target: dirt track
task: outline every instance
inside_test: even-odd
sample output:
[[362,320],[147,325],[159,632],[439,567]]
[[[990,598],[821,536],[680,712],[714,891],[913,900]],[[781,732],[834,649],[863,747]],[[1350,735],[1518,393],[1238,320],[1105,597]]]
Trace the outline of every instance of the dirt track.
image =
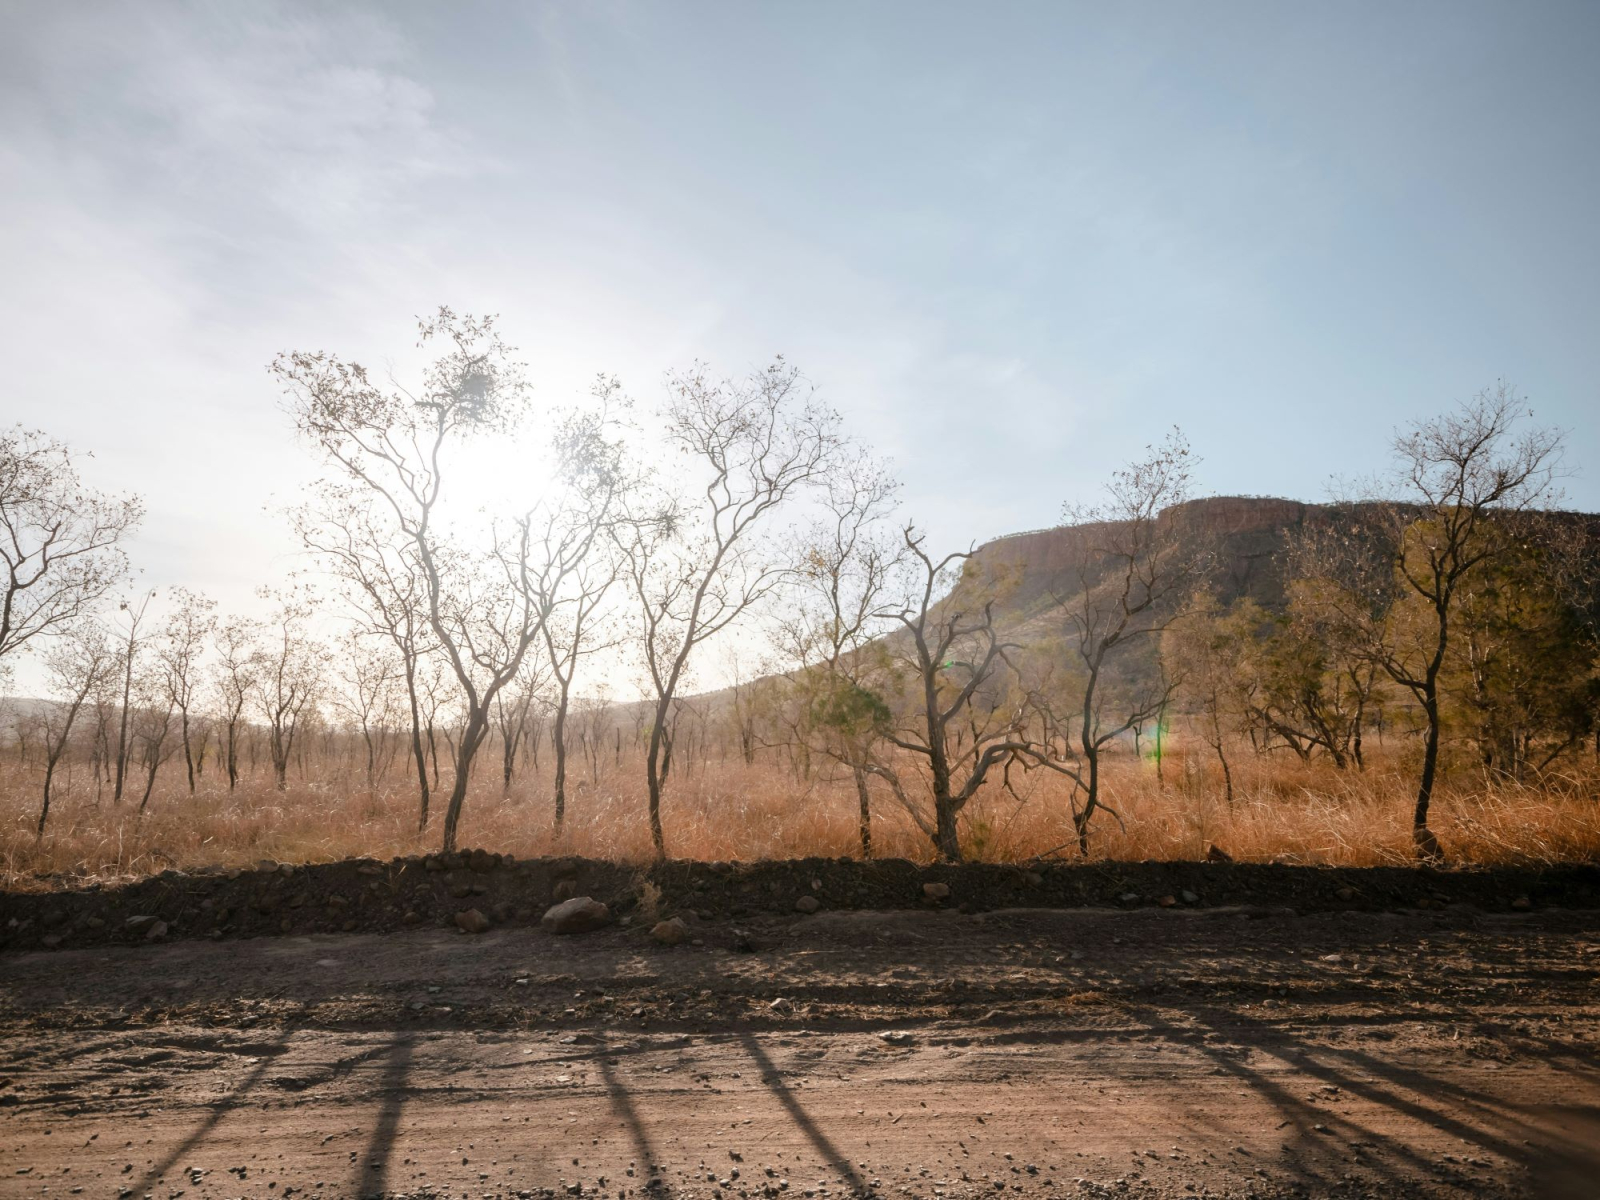
[[1439,911],[1295,916],[1281,909],[850,912],[694,926],[705,944],[662,949],[634,928],[564,939],[516,928],[471,938],[434,929],[5,954],[0,961],[0,1196],[792,1196],[1291,1196],[1595,1196],[1600,1183],[1600,911],[1489,915],[1459,907]]

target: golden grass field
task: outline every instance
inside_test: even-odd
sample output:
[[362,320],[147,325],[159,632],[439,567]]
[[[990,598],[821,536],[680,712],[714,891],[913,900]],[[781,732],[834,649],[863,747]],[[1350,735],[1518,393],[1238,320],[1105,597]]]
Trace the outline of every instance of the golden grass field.
[[[416,833],[416,798],[397,761],[371,793],[357,770],[310,768],[279,793],[264,770],[231,793],[209,772],[188,796],[181,764],[167,765],[144,816],[137,814],[137,795],[114,806],[80,767],[57,783],[47,833],[35,838],[41,775],[12,761],[0,765],[0,883],[13,889],[135,877],[168,868],[252,865],[262,859],[303,862],[365,856],[382,858],[437,850],[442,799],[436,795],[432,827]],[[1108,759],[1103,792],[1126,826],[1101,813],[1091,849],[1093,857],[1133,860],[1196,859],[1214,843],[1239,860],[1361,865],[1409,862],[1413,770],[1403,754],[1381,755],[1362,772],[1237,748],[1232,756],[1236,800],[1225,805],[1214,757],[1178,736],[1158,772],[1154,764],[1125,753]],[[671,779],[663,810],[669,854],[680,858],[737,860],[858,855],[856,800],[849,781],[818,771],[803,780],[786,762],[727,758],[694,762]],[[1473,767],[1455,764],[1436,793],[1433,825],[1452,861],[1466,865],[1600,861],[1600,764],[1586,751],[1561,761],[1535,786],[1488,779]],[[530,769],[502,794],[497,756],[485,755],[466,804],[459,843],[524,856],[565,853],[643,863],[650,855],[641,764],[604,765],[596,779],[574,764],[564,834],[553,830],[548,766]],[[965,854],[974,860],[1018,861],[1044,855],[1075,858],[1066,788],[1061,777],[1043,771],[1013,781],[1020,801],[995,784],[986,787],[963,814]],[[885,791],[874,801],[874,855],[932,859],[928,841]]]

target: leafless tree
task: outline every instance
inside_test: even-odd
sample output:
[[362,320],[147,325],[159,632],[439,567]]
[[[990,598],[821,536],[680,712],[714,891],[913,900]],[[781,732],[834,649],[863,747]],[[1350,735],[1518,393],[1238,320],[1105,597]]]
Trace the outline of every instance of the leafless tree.
[[330,695],[330,703],[350,721],[361,736],[365,755],[364,776],[369,793],[375,788],[378,766],[387,756],[387,733],[391,716],[390,704],[393,687],[402,671],[388,647],[376,645],[370,631],[348,630],[339,640],[337,677],[341,686]]
[[392,518],[399,537],[421,573],[426,615],[432,639],[458,684],[463,723],[454,747],[455,777],[444,820],[442,842],[446,850],[454,849],[472,764],[489,731],[495,697],[521,672],[528,650],[540,635],[560,582],[583,560],[601,531],[594,512],[610,506],[611,480],[604,432],[577,420],[558,430],[556,452],[565,481],[584,475],[575,507],[561,500],[524,514],[509,531],[498,527],[474,549],[444,534],[438,512],[449,457],[461,440],[474,434],[510,432],[523,418],[528,390],[522,370],[488,318],[461,317],[442,307],[434,318],[420,323],[421,342],[444,345],[416,394],[396,385],[386,392],[371,383],[364,368],[321,353],[281,355],[272,368],[285,387],[296,424],[351,481],[361,484]]
[[1423,761],[1413,810],[1412,835],[1418,856],[1437,861],[1444,855],[1428,820],[1438,768],[1441,737],[1440,678],[1449,654],[1459,594],[1467,582],[1516,543],[1509,518],[1547,500],[1555,489],[1563,440],[1560,431],[1543,429],[1515,433],[1524,405],[1513,388],[1501,383],[1447,414],[1412,424],[1394,438],[1395,467],[1376,489],[1380,495],[1359,507],[1374,527],[1366,537],[1332,532],[1301,545],[1297,574],[1324,583],[1322,597],[1326,610],[1394,683],[1411,694],[1424,718]]
[[780,360],[748,379],[716,381],[699,368],[671,377],[664,415],[666,444],[687,458],[690,471],[704,474],[704,487],[692,500],[674,499],[632,526],[625,544],[628,580],[641,618],[639,645],[653,718],[646,754],[646,775],[652,843],[659,859],[667,855],[660,810],[665,779],[670,767],[669,730],[675,703],[695,652],[769,596],[792,568],[755,536],[798,491],[825,479],[844,445],[837,414],[809,396],[797,371]]
[[[870,776],[875,744],[882,736],[888,710],[881,696],[862,683],[884,651],[876,643],[894,620],[884,610],[902,565],[903,548],[881,528],[895,502],[899,486],[882,465],[863,452],[848,457],[828,481],[822,514],[803,531],[791,554],[798,563],[793,596],[772,628],[777,653],[791,667],[785,681],[794,703],[789,716],[790,738],[848,768],[857,793],[859,841],[863,858],[872,857]],[[753,742],[753,713],[740,712],[742,745]]]
[[[1100,757],[1107,744],[1164,712],[1179,680],[1166,674],[1113,689],[1108,686],[1108,664],[1138,642],[1156,638],[1178,614],[1183,598],[1203,572],[1208,560],[1206,543],[1198,530],[1188,527],[1173,510],[1188,498],[1192,463],[1187,442],[1176,429],[1163,443],[1149,448],[1146,457],[1113,473],[1102,504],[1067,508],[1065,515],[1074,533],[1077,551],[1071,587],[1053,596],[1073,658],[1071,720],[1075,724],[1078,762],[1055,761],[1054,768],[1074,780],[1074,828],[1081,852],[1087,855],[1091,824],[1097,810],[1108,807],[1100,791]],[[1057,709],[1049,688],[1034,691],[1033,703],[1051,726],[1066,726],[1067,714]]]
[[260,625],[245,618],[232,617],[218,624],[213,634],[218,659],[212,676],[221,728],[219,737],[230,792],[237,787],[239,776],[239,745],[244,726],[244,711],[255,693],[261,665]]
[[115,767],[113,802],[121,803],[132,746],[129,739],[129,727],[134,698],[134,682],[142,668],[140,652],[146,642],[141,633],[149,604],[155,593],[151,591],[120,603],[119,610],[122,627],[121,665],[122,683]]
[[195,791],[196,764],[191,731],[191,716],[200,682],[199,661],[215,628],[214,602],[201,595],[182,588],[174,588],[172,606],[157,650],[169,698],[179,714],[181,739],[190,795]]
[[[936,559],[925,549],[925,536],[908,524],[901,537],[912,580],[904,600],[889,613],[899,628],[885,643],[892,661],[888,678],[903,682],[904,694],[882,707],[883,738],[915,763],[934,804],[931,821],[908,788],[900,767],[883,757],[873,756],[864,769],[883,781],[946,862],[962,860],[958,817],[997,766],[1005,766],[1031,748],[1025,736],[1026,707],[1014,684],[1006,652],[1014,648],[1002,640],[995,623],[996,592],[1006,581],[985,580],[961,564],[970,564],[971,552],[955,552]],[[867,696],[878,696],[878,690],[862,687]]]
[[115,670],[117,654],[104,629],[97,621],[85,620],[74,626],[57,627],[57,641],[46,654],[46,666],[55,703],[46,711],[46,764],[41,808],[36,830],[36,837],[43,837],[50,809],[53,779],[80,711],[90,695],[103,685]]
[[89,613],[128,577],[128,564],[120,543],[138,525],[143,509],[137,497],[111,497],[83,486],[72,456],[65,444],[20,426],[0,432],[0,663],[36,637],[66,627]]
[[264,628],[255,681],[255,701],[268,729],[269,748],[277,790],[285,790],[287,783],[287,770],[297,734],[322,684],[328,651],[310,633],[313,606],[307,595],[262,589],[261,597],[275,601],[275,612]]
[[370,494],[343,481],[321,481],[311,501],[290,511],[291,522],[302,542],[344,585],[347,598],[362,616],[367,628],[389,640],[398,655],[410,723],[410,749],[419,789],[418,832],[427,829],[431,797],[418,674],[423,657],[434,649],[426,613],[426,577],[417,561],[415,545],[399,534],[391,515]]

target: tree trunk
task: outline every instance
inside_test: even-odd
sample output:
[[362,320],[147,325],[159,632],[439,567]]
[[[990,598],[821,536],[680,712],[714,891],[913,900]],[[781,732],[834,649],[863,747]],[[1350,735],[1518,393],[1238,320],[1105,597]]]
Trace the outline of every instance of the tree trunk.
[[1436,837],[1427,825],[1438,761],[1440,738],[1440,719],[1436,687],[1431,686],[1424,698],[1424,709],[1428,722],[1422,771],[1413,817],[1413,841],[1419,857],[1425,861],[1440,862],[1444,856]]
[[563,830],[566,798],[565,793],[567,749],[565,731],[568,702],[567,688],[564,682],[560,690],[552,728],[552,747],[555,759],[554,772],[554,826],[558,834]]
[[456,756],[456,774],[446,811],[443,834],[443,852],[450,853],[456,849],[458,825],[470,776],[471,762],[487,731],[488,719],[486,711],[470,713],[468,721],[462,733]]
[[649,820],[654,850],[657,860],[665,860],[666,854],[660,809],[664,771],[660,769],[663,735],[664,706],[658,705],[647,751],[647,777]]
[[859,832],[862,860],[870,860],[872,856],[870,797],[866,773],[859,767],[852,767],[859,802]]
[[188,712],[186,708],[181,711],[181,734],[187,772],[189,794],[194,795],[196,788],[196,781],[195,762],[193,756]]

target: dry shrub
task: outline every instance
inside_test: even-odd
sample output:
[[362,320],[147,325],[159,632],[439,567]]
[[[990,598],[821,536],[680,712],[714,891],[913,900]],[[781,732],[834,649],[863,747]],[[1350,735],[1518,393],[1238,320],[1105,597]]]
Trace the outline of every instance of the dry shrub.
[[[13,762],[0,768],[0,879],[10,887],[47,886],[50,881],[113,880],[202,865],[247,866],[263,859],[303,862],[425,853],[438,847],[438,800],[433,829],[417,834],[415,798],[398,762],[370,795],[354,769],[333,768],[278,793],[264,774],[230,793],[208,778],[195,797],[187,795],[181,768],[166,771],[143,818],[129,801],[115,806],[78,772],[58,785],[46,836],[34,839],[41,778]],[[1122,821],[1104,813],[1094,829],[1093,856],[1127,860],[1199,858],[1215,843],[1240,860],[1365,865],[1413,861],[1409,824],[1414,778],[1401,755],[1378,750],[1364,772],[1234,748],[1235,803],[1226,805],[1214,756],[1201,745],[1176,737],[1160,768],[1127,752],[1107,759],[1105,798]],[[856,801],[849,779],[821,769],[804,776],[776,757],[748,765],[736,759],[699,760],[678,767],[662,807],[669,851],[674,857],[747,861],[809,855],[836,857],[858,855]],[[1494,780],[1456,763],[1436,794],[1433,825],[1452,860],[1469,864],[1529,864],[1600,860],[1599,766],[1586,752],[1534,784]],[[527,771],[505,795],[488,760],[463,813],[462,844],[523,855],[578,854],[644,864],[651,858],[641,763],[634,761],[581,777],[570,787],[566,828],[554,830],[547,771]],[[968,806],[962,823],[969,858],[1017,862],[1043,855],[1074,858],[1068,782],[1052,772],[1013,773],[1014,795],[995,782]],[[889,797],[876,795],[873,850],[879,856],[931,860],[930,842]]]

